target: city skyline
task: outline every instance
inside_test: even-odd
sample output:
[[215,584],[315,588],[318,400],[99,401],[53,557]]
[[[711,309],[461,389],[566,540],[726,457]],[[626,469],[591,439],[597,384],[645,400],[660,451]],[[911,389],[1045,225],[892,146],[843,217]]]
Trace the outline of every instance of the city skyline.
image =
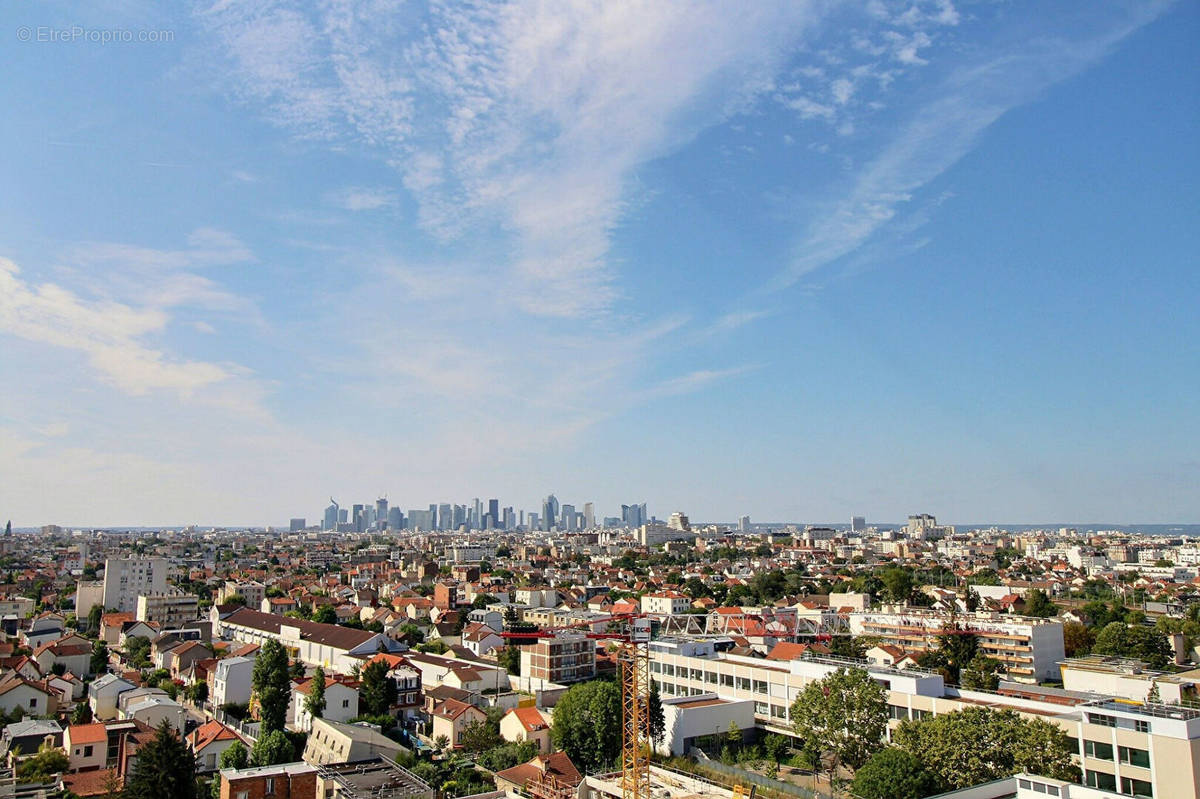
[[[701,519],[898,519],[925,510],[945,520],[1094,520],[1116,524],[1200,522],[1197,228],[1200,6],[1178,2],[976,4],[924,0],[859,4],[764,2],[732,15],[723,4],[374,6],[343,16],[325,7],[15,4],[3,11],[7,73],[0,100],[18,112],[1,132],[0,250],[0,513],[17,525],[279,524],[315,512],[311,497],[369,497],[362,487],[389,487],[407,512],[413,497],[483,497],[539,514],[546,487],[610,513],[632,499]],[[42,35],[75,27],[136,33],[132,41],[57,41]]]

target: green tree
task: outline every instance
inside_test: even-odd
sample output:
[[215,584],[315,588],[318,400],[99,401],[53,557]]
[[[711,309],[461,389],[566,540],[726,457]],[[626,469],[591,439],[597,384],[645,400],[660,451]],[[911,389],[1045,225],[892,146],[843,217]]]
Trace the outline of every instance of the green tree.
[[322,717],[326,707],[325,688],[326,677],[323,666],[317,666],[312,677],[304,704],[305,710],[313,719]]
[[195,773],[196,769],[194,755],[165,719],[157,730],[153,738],[139,749],[135,768],[131,777],[127,780],[123,795],[124,799],[161,799],[166,796],[175,799],[196,799],[197,791]]
[[312,617],[312,621],[320,623],[333,624],[337,624],[337,615],[334,607],[330,604],[323,604],[314,610]]
[[209,693],[208,683],[205,681],[197,681],[189,686],[187,694],[190,701],[199,706],[203,705],[207,701]]
[[386,665],[381,659],[370,663],[360,671],[360,708],[365,715],[386,715],[397,700],[397,692],[394,681],[388,676],[388,670]]
[[786,755],[790,746],[788,740],[785,736],[774,733],[769,733],[764,740],[764,748],[769,758],[776,763],[780,762]]
[[245,769],[249,764],[249,755],[246,748],[240,741],[236,742],[220,754],[219,761],[220,769]]
[[657,682],[651,681],[651,688],[649,697],[650,737],[655,747],[661,745],[665,735],[665,716]]
[[1024,615],[1038,617],[1052,617],[1057,615],[1058,609],[1045,592],[1036,588],[1030,588],[1026,593],[1025,598]]
[[498,664],[506,669],[508,674],[513,675],[520,675],[520,648],[514,644],[511,643],[502,649],[498,656]]
[[960,676],[961,686],[965,689],[995,691],[999,687],[1000,677],[1003,666],[999,660],[979,654],[975,656],[965,669],[961,671]]
[[934,776],[929,773],[918,758],[909,752],[895,747],[887,747],[874,753],[855,774],[850,791],[860,799],[921,799],[936,792],[938,783]]
[[1012,710],[995,710],[983,707],[971,707],[963,710],[924,719],[903,721],[893,733],[893,743],[917,757],[938,780],[940,791],[954,790],[1009,776],[1019,771],[1068,780],[1075,780],[1079,773],[1070,758],[1076,749],[1071,738],[1057,726],[1040,719],[1025,719]]
[[250,757],[251,765],[258,767],[290,762],[293,760],[294,750],[292,742],[282,729],[276,729],[260,736],[253,746]]
[[135,668],[142,668],[149,664],[149,660],[150,642],[148,638],[141,636],[127,637],[125,643],[125,651],[129,664]]
[[487,751],[501,745],[503,740],[496,728],[485,720],[474,720],[465,725],[459,737],[459,742],[464,751],[472,754],[476,754]]
[[75,708],[72,713],[70,718],[71,724],[78,725],[91,723],[93,716],[89,703],[86,701],[81,701]]
[[912,572],[908,569],[900,566],[889,566],[881,571],[879,575],[884,587],[884,592],[891,601],[899,603],[906,603],[914,590],[914,581]]
[[225,601],[223,604],[231,606],[239,606],[244,607],[248,604],[246,598],[241,594],[236,593],[226,597]]
[[611,681],[589,681],[574,685],[564,693],[554,708],[551,732],[555,745],[566,753],[579,769],[593,772],[611,766],[617,761],[621,746],[621,700],[619,687]]
[[258,700],[259,712],[263,735],[283,729],[286,720],[287,708],[290,697],[290,679],[287,653],[281,644],[273,639],[269,639],[261,645],[252,670],[252,689]]
[[1153,668],[1163,668],[1170,662],[1172,653],[1166,637],[1153,628],[1140,625],[1131,625],[1124,622],[1114,621],[1105,626],[1097,636],[1093,651],[1098,654],[1116,655],[1141,659]]
[[1067,657],[1074,657],[1089,654],[1095,642],[1095,633],[1083,623],[1075,621],[1068,621],[1063,624],[1064,649]]
[[16,775],[19,783],[42,783],[49,782],[53,776],[65,772],[69,769],[69,760],[66,754],[60,749],[43,743],[39,749],[37,754],[21,763],[17,768]]
[[88,631],[94,633],[99,630],[101,618],[103,614],[104,607],[98,604],[91,607],[88,616]]
[[880,748],[887,726],[887,693],[885,688],[870,677],[866,670],[854,668],[835,672],[821,679],[809,683],[792,704],[791,713],[794,727],[804,749],[816,756],[827,755],[831,776],[841,764],[854,769],[861,767],[872,753]]

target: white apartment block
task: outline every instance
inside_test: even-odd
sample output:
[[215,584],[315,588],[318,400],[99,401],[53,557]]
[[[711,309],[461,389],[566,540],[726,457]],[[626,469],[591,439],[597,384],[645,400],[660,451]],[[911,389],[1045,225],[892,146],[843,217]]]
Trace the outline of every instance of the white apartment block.
[[685,595],[672,591],[664,591],[656,593],[643,595],[640,601],[642,613],[660,615],[674,615],[686,613],[691,605],[691,600]]
[[940,675],[920,669],[896,669],[831,658],[809,658],[783,662],[719,653],[712,639],[663,638],[650,643],[650,672],[665,702],[671,697],[716,696],[725,701],[752,701],[756,726],[771,732],[794,736],[790,715],[791,705],[808,683],[847,666],[864,668],[888,689],[890,728],[907,719],[918,719],[980,705],[1011,709],[1028,717],[1043,719],[1059,726],[1077,742],[1084,784],[1097,789],[1162,799],[1200,799],[1200,710],[1166,705],[1143,705],[1096,695],[1076,695],[1014,685],[1004,693],[971,691],[945,686]]
[[159,623],[165,629],[175,629],[197,620],[199,613],[199,601],[197,595],[180,593],[165,593],[163,594],[143,594],[138,596],[135,617],[139,621]]
[[138,595],[147,594],[164,594],[167,589],[168,562],[165,558],[111,558],[106,561],[104,577],[103,602],[105,609],[115,609],[121,612],[136,612]]
[[850,614],[850,630],[855,635],[877,636],[882,643],[895,645],[913,654],[936,648],[938,636],[944,633],[976,635],[980,653],[998,660],[1006,667],[1009,680],[1030,683],[1059,679],[1059,662],[1065,658],[1062,624],[1057,620],[983,612],[957,614],[953,618],[945,612],[906,608],[899,611],[864,612]]

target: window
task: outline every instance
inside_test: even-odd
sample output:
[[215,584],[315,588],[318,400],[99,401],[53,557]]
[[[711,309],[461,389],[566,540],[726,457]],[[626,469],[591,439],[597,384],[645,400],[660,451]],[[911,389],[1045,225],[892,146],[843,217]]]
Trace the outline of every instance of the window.
[[1087,722],[1098,725],[1112,727],[1117,727],[1116,718],[1105,714],[1087,713]]
[[1138,719],[1134,721],[1134,729],[1139,732],[1148,733],[1150,732],[1150,721]]
[[1120,762],[1134,766],[1145,768],[1150,768],[1149,752],[1146,750],[1123,746],[1119,746],[1119,752]]
[[37,706],[37,698],[35,697],[31,697],[29,701],[29,704],[30,708],[36,708]]
[[343,708],[348,708],[349,706],[349,701],[348,699],[344,699],[342,703]]
[[1088,786],[1103,790],[1116,791],[1116,780],[1115,775],[1103,772],[1087,770],[1085,782]]
[[274,794],[274,777],[266,777],[264,781],[264,795],[270,795]]
[[1139,797],[1153,797],[1153,789],[1151,783],[1147,781],[1125,777],[1121,779],[1121,793],[1132,796]]
[[889,704],[888,706],[889,714],[889,718],[895,720],[905,720],[909,718],[909,713],[908,708]]
[[235,799],[249,799],[249,790],[241,790],[236,792]]
[[1093,741],[1089,740],[1084,740],[1084,751],[1086,756],[1099,759],[1108,760],[1113,760],[1113,748],[1112,744]]
[[94,749],[93,745],[86,745],[83,750],[84,757],[92,757]]
[[767,681],[755,680],[753,682],[753,691],[762,694],[766,694],[768,691]]

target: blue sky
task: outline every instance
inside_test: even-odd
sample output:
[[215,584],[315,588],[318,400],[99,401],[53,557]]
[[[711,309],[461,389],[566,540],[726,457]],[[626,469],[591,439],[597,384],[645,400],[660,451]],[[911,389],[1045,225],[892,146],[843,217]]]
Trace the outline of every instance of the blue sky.
[[660,518],[680,508],[696,519],[891,520],[926,511],[953,522],[1164,522],[1200,520],[1199,202],[1200,10],[1196,3],[805,2],[751,3],[370,3],[2,4],[0,206],[0,513],[21,524],[283,523],[290,515],[316,516],[330,494],[347,504],[385,493],[404,508],[479,496],[534,510],[547,491],[610,516],[622,502],[645,501]]

